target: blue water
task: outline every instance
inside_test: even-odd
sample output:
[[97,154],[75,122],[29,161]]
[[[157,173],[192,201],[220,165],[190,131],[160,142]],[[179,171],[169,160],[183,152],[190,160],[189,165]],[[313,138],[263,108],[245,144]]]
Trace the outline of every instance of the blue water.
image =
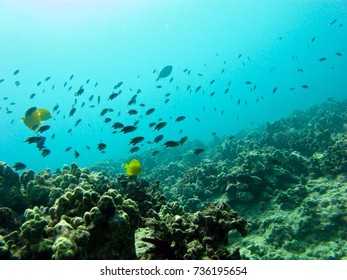
[[[129,140],[136,136],[145,136],[145,141],[139,145],[141,151],[154,147],[161,147],[166,140],[178,140],[184,136],[210,143],[214,131],[219,136],[233,135],[241,130],[286,116],[296,109],[304,109],[332,97],[339,100],[346,98],[347,46],[346,18],[347,12],[347,1],[337,1],[174,1],[95,1],[38,1],[11,0],[0,2],[0,80],[4,79],[0,86],[0,160],[11,164],[20,161],[36,171],[49,167],[53,170],[75,161],[80,166],[88,166],[101,159],[130,159],[137,156],[129,153]],[[21,118],[27,109],[33,106],[49,109],[55,118],[42,123],[50,125],[51,129],[42,135],[47,137],[46,145],[52,153],[43,159],[36,147],[22,141],[28,137],[37,135],[22,123]],[[139,119],[138,129],[130,134],[113,133],[112,123],[118,121],[128,125]],[[173,65],[173,72],[168,78],[156,81],[158,71],[167,65]],[[160,117],[169,124],[160,131],[156,133],[147,125],[151,122],[157,122]],[[111,101],[107,101],[115,84],[124,82],[121,95]],[[127,106],[128,102],[138,89],[142,89],[134,106]],[[106,153],[102,154],[95,148],[100,141],[107,144]],[[161,133],[166,137],[158,144],[147,144]],[[67,117],[76,99],[77,111],[72,118]],[[111,108],[115,111],[100,117],[102,108]],[[73,96],[82,84],[85,90],[81,96]],[[131,117],[126,113],[130,109],[135,109],[140,113]],[[175,118],[184,114],[187,119],[178,123],[174,122]],[[152,115],[144,116],[145,112],[152,107],[156,109]],[[59,103],[60,114],[53,113],[53,107]],[[165,93],[171,93],[169,102],[165,103]],[[75,150],[81,154],[77,160],[73,154]],[[110,117],[112,122],[104,124],[105,117]],[[83,119],[78,126],[73,127],[77,119]],[[97,106],[96,97],[101,96],[101,102]],[[70,152],[64,152],[67,146],[73,147]],[[92,102],[87,101],[93,93],[94,97]],[[191,74],[184,73],[183,69],[189,69]],[[21,71],[16,75],[12,75],[16,69]],[[322,56],[328,59],[320,63]],[[87,104],[81,109],[82,101]],[[256,90],[250,90],[256,83]],[[185,90],[189,84],[192,90]],[[72,134],[66,133],[72,127]],[[309,85],[306,90],[301,85]],[[44,81],[49,75],[50,81]],[[200,91],[194,91],[200,85]],[[35,98],[29,98],[35,92]]]

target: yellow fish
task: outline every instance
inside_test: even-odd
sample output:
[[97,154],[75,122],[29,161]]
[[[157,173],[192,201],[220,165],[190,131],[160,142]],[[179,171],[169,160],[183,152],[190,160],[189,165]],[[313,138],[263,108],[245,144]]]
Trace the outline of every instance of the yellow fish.
[[129,163],[125,163],[124,166],[125,170],[127,174],[127,175],[131,176],[135,176],[142,173],[141,168],[140,162],[136,159],[132,159]]
[[40,126],[41,125],[41,121],[44,121],[49,119],[53,117],[47,109],[40,108],[42,109],[37,109],[33,112],[29,114],[22,118],[23,121],[26,126],[33,130],[37,130]]

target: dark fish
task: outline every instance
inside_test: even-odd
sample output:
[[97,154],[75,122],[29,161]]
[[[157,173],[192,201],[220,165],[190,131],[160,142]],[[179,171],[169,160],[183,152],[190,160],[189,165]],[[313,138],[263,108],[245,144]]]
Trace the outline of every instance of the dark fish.
[[160,79],[168,77],[171,73],[173,69],[173,66],[169,65],[168,65],[164,67],[159,73],[158,77],[156,81],[158,81]]
[[171,94],[172,93],[169,93],[165,94],[165,97],[169,97]]
[[109,110],[108,108],[105,108],[101,111],[100,116],[100,117],[104,116]]
[[195,155],[198,155],[204,152],[205,150],[201,148],[199,148],[193,151],[194,156]]
[[160,152],[156,150],[152,152],[152,156],[154,156],[158,154]]
[[215,95],[215,92],[211,92],[210,97],[211,95],[211,97]]
[[314,37],[311,39],[311,43],[313,43],[315,41],[316,37]]
[[88,100],[91,101],[92,101],[92,100],[94,97],[94,95],[91,95]]
[[155,108],[150,108],[152,109],[148,109],[145,114],[147,116],[151,114],[155,111]]
[[226,88],[224,92],[224,94],[227,94],[229,90],[229,88]]
[[76,108],[72,108],[69,113],[69,117],[72,117],[76,111]]
[[328,60],[326,59],[328,58],[323,57],[318,60],[321,62]]
[[130,115],[134,115],[138,113],[136,110],[132,109],[128,111],[129,116]]
[[21,84],[20,83],[19,81],[16,81],[15,84],[17,87]]
[[157,135],[153,141],[153,143],[158,143],[165,137],[162,135],[158,135],[158,137]]
[[184,120],[187,118],[184,116],[180,116],[176,118],[175,122],[179,122]]
[[53,140],[55,138],[55,134],[56,133],[52,134],[51,139]]
[[118,96],[120,94],[118,93],[113,92],[109,97],[108,100],[112,100]]
[[91,150],[91,148],[87,145],[86,144],[86,149]]
[[173,80],[173,77],[171,77],[169,81],[170,84]]
[[290,90],[291,91],[295,90],[295,87],[291,87]]
[[133,125],[136,126],[137,126],[137,125],[139,122],[139,120],[136,120]]
[[119,122],[116,122],[111,126],[115,129],[122,128],[125,126],[123,124]]
[[111,120],[111,118],[105,118],[104,123],[106,123],[106,124],[110,122]]
[[167,147],[177,147],[181,144],[180,143],[179,141],[173,141],[169,140],[171,141],[167,141],[163,144]]
[[107,146],[107,145],[103,143],[99,143],[97,146],[97,148],[99,151],[103,151]]
[[96,82],[94,86],[95,87],[99,86],[98,85],[98,82]]
[[120,82],[114,86],[114,89],[118,89],[119,87],[123,85],[123,82]]
[[43,125],[42,127],[41,125],[37,131],[40,133],[42,133],[50,129],[50,126],[48,125]]
[[78,119],[75,123],[74,127],[75,125],[75,128],[78,124],[79,126],[79,124],[82,120],[83,119]]
[[73,73],[70,77],[70,80],[72,80],[74,76]]
[[162,86],[161,85],[157,85],[156,88],[162,88]]
[[334,20],[330,22],[330,25],[333,25],[337,20],[338,19],[334,19]]
[[132,132],[136,130],[138,128],[135,126],[128,125],[130,126],[124,126],[121,130],[121,132],[125,133],[124,134]]
[[338,52],[336,52],[337,57],[338,56],[342,56],[342,53]]
[[16,75],[21,71],[18,69],[14,71],[13,75]]
[[87,79],[86,82],[87,85],[90,81],[90,79]]
[[276,93],[277,89],[277,87],[274,87],[272,93],[272,94]]
[[244,82],[249,85],[252,84],[252,83],[253,82],[249,81]]
[[37,107],[32,107],[28,109],[25,114],[25,117],[28,118],[37,110]]
[[66,132],[68,133],[72,133],[72,129],[71,128]]
[[129,151],[131,153],[133,153],[138,151],[141,149],[137,146],[132,147]]
[[198,92],[201,88],[201,86],[198,86],[195,90],[195,92]]
[[77,96],[80,96],[84,91],[83,87],[81,86],[79,90],[73,95]]
[[171,99],[165,99],[164,103],[167,104],[170,100]]
[[158,130],[158,131],[167,125],[167,122],[160,122],[157,124],[156,125],[154,128],[154,130]]
[[195,120],[198,122],[200,122],[200,119],[196,117]]
[[67,82],[65,82],[63,86],[65,88],[67,86]]
[[0,79],[0,83],[4,82],[6,80],[4,79]]
[[140,107],[144,107],[147,106],[143,103],[140,103],[139,105]]
[[211,80],[210,83],[211,86],[215,81],[216,80]]
[[57,111],[59,107],[59,105],[57,104],[53,107],[53,111]]
[[40,136],[35,136],[31,137],[28,137],[28,138],[24,140],[24,142],[28,142],[29,144],[36,143],[41,143],[45,141],[46,137]]
[[74,156],[76,159],[80,156],[79,152],[75,151],[74,152]]
[[102,97],[98,96],[97,104],[99,105],[101,100],[101,98]]
[[40,80],[38,83],[37,81],[37,86],[40,86],[42,82]]
[[34,93],[30,95],[30,99],[33,99],[34,98],[36,94]]
[[51,153],[51,151],[49,149],[45,148],[43,150],[42,148],[41,155],[43,157],[45,157]]
[[187,138],[189,137],[186,136],[182,137],[179,141],[180,145],[182,145],[189,139]]
[[309,88],[309,86],[305,84],[305,85],[300,86],[305,89]]
[[25,164],[20,162],[16,162],[13,166],[13,168],[17,171],[18,170],[22,170],[26,168],[26,165]]
[[65,151],[66,152],[70,151],[72,147],[70,146],[66,148]]
[[81,107],[82,108],[85,106],[85,102],[82,102]]
[[143,141],[145,139],[143,138],[145,137],[140,136],[132,138],[129,144],[130,145],[135,145]]
[[301,68],[299,68],[298,67],[297,72],[303,72],[305,71]]
[[151,128],[157,124],[155,122],[151,122],[149,125],[150,129]]
[[48,77],[45,78],[45,81],[48,81],[52,78],[48,76]]

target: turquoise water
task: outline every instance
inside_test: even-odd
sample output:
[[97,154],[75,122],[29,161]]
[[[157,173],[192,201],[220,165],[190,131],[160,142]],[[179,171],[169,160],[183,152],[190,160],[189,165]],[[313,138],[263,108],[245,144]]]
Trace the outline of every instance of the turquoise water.
[[[212,132],[220,136],[233,135],[242,129],[251,127],[289,115],[293,110],[306,108],[324,101],[330,97],[340,100],[346,98],[347,42],[346,21],[347,3],[343,1],[260,1],[221,1],[70,1],[33,1],[0,1],[0,81],[0,127],[0,160],[9,163],[22,162],[37,172],[47,167],[54,169],[75,161],[80,166],[88,166],[101,159],[129,159],[137,155],[129,152],[129,141],[135,136],[143,136],[146,140],[139,144],[140,152],[152,148],[161,148],[166,140],[178,140],[184,136],[208,143],[213,139]],[[52,127],[41,135],[47,137],[45,145],[52,153],[44,158],[34,145],[23,142],[27,137],[37,136],[20,121],[27,109],[34,106],[48,109],[55,118],[43,122]],[[130,125],[139,120],[136,132],[126,134],[120,133],[113,134],[112,123],[117,122]],[[166,65],[173,65],[171,76],[156,82],[158,72]],[[161,117],[168,125],[158,132],[147,126],[151,122],[157,122]],[[113,100],[108,100],[114,86],[122,81],[121,94]],[[164,134],[164,140],[156,144],[148,144],[159,134]],[[140,88],[136,105],[128,106],[129,101]],[[104,155],[96,147],[99,142],[107,144]],[[103,108],[113,108],[103,117],[99,117]],[[73,117],[67,117],[73,105],[77,110]],[[74,95],[82,85],[85,90],[81,96]],[[175,122],[176,116],[187,116],[183,122]],[[144,115],[149,108],[155,108],[155,112],[149,116]],[[137,110],[138,114],[130,116],[127,112],[131,109]],[[60,115],[53,111],[55,104],[59,105]],[[80,158],[74,159],[74,150],[80,152]],[[103,123],[106,116],[113,120],[107,124]],[[78,119],[82,120],[78,126],[74,126]],[[101,100],[99,106],[96,99],[99,95]],[[71,151],[65,152],[66,147],[71,147]],[[19,74],[13,74],[19,68]],[[29,98],[35,92],[35,98]]]

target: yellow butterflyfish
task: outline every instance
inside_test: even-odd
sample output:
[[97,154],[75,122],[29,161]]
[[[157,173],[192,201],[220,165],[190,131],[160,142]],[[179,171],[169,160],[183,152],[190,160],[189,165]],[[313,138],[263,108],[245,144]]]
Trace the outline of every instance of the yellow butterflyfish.
[[132,159],[129,163],[125,163],[124,166],[125,170],[127,174],[127,175],[131,176],[135,176],[142,173],[141,168],[140,162],[136,159]]

